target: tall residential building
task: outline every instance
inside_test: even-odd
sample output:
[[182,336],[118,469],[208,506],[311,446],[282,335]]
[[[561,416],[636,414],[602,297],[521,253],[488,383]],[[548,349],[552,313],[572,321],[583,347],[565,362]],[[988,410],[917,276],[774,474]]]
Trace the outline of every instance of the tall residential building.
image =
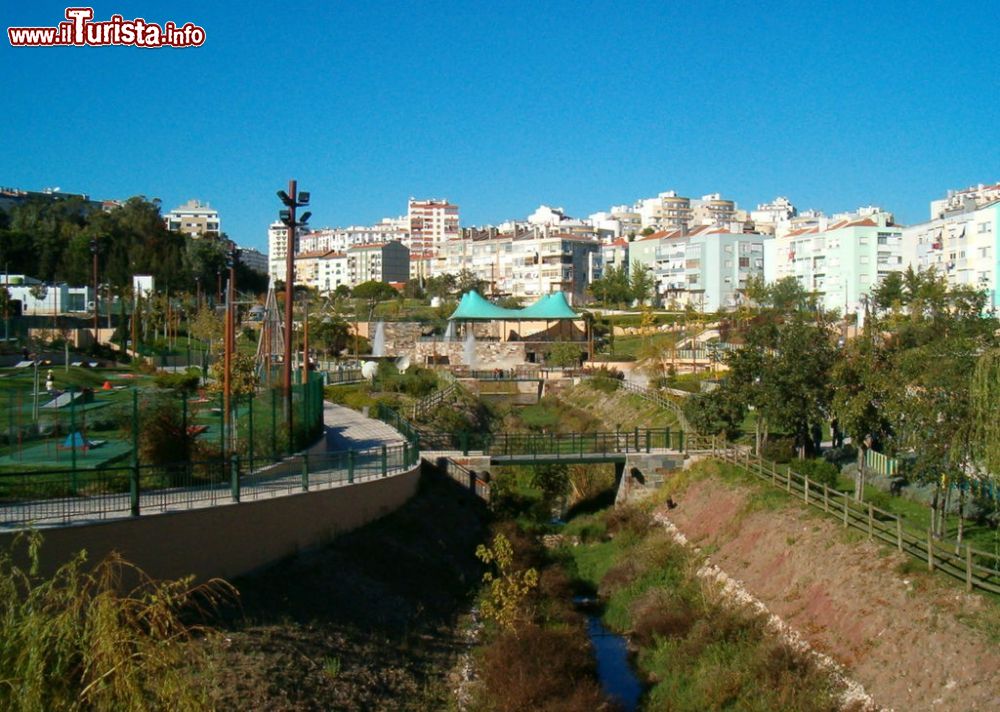
[[169,230],[176,231],[194,237],[200,237],[208,233],[220,234],[221,228],[218,211],[210,207],[208,203],[203,203],[196,199],[191,199],[187,203],[172,210],[164,216],[164,222]]
[[949,210],[942,210],[932,204],[932,214],[939,212],[944,216],[904,228],[902,232],[902,262],[918,270],[927,270],[932,268],[952,285],[965,285],[988,292],[988,308],[999,309],[998,284],[1000,280],[1000,191],[998,197],[991,202],[978,203],[967,196]]
[[459,207],[443,199],[418,200],[411,197],[408,202],[408,235],[403,238],[403,243],[412,253],[437,253],[447,241],[459,237]]
[[[276,221],[268,227],[268,246],[269,276],[274,281],[284,281],[286,276],[286,258],[288,246],[288,229],[281,221]],[[299,241],[303,234],[301,227],[297,232],[296,239],[292,247],[293,255],[299,251]]]
[[805,290],[817,294],[824,309],[850,313],[860,310],[863,296],[867,294],[890,273],[904,269],[901,251],[902,229],[892,224],[891,213],[875,212],[863,217],[854,214],[853,219],[841,219],[825,227],[818,226],[796,229],[767,243],[765,279],[770,283],[792,275]]

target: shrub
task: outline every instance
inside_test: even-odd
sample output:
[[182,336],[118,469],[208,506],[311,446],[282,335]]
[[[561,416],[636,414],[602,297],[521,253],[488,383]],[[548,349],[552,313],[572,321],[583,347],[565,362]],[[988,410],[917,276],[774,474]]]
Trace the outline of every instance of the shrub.
[[530,623],[516,631],[502,634],[486,648],[479,670],[483,684],[482,707],[500,712],[522,712],[526,710],[558,710],[562,712],[589,712],[609,708],[594,677],[595,666],[589,642],[576,628],[546,629]]
[[796,472],[807,477],[813,482],[833,488],[837,487],[840,468],[824,459],[807,459],[802,461],[798,461],[792,464],[792,469]]
[[795,452],[795,443],[794,438],[779,436],[777,437],[771,437],[761,445],[761,454],[763,458],[779,463],[789,463],[794,456]]
[[[42,537],[33,533],[27,543],[30,567],[27,571],[14,563],[14,551],[0,554],[0,644],[0,705],[4,709],[37,710],[68,709],[206,709],[209,703],[207,689],[198,689],[196,673],[206,683],[211,677],[203,674],[206,661],[203,647],[190,642],[212,631],[204,627],[183,622],[196,609],[206,612],[236,591],[220,580],[193,587],[191,577],[175,581],[155,581],[114,553],[91,570],[82,551],[47,579],[37,574]],[[138,586],[122,594],[125,579],[138,580]]]
[[495,567],[496,573],[488,571],[483,574],[483,581],[487,588],[481,606],[483,616],[494,621],[500,628],[513,631],[524,613],[524,602],[528,595],[538,584],[538,571],[534,568],[515,570],[513,549],[509,540],[502,533],[496,534],[490,547],[479,545],[476,550],[476,556],[484,563]]

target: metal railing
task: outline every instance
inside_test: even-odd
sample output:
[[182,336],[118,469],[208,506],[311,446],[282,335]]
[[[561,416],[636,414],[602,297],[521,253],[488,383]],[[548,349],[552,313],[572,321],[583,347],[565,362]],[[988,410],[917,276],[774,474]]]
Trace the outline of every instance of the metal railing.
[[0,527],[16,527],[65,524],[211,506],[361,482],[412,469],[419,461],[419,452],[409,441],[363,449],[324,453],[304,452],[275,462],[269,459],[241,460],[238,456],[205,461],[187,461],[161,465],[123,465],[84,470],[45,470],[28,473],[0,474]]
[[439,457],[436,464],[447,476],[468,489],[474,495],[487,502],[490,500],[490,484],[477,473],[455,462],[452,458]]
[[457,381],[452,380],[445,388],[435,391],[413,404],[411,414],[414,419],[421,418],[429,412],[448,400],[458,391],[460,387]]
[[925,532],[906,521],[905,517],[884,510],[869,503],[856,501],[852,496],[811,480],[789,468],[783,470],[775,463],[751,454],[748,450],[724,449],[715,452],[719,458],[793,495],[801,497],[805,504],[824,511],[842,521],[844,527],[850,527],[865,532],[869,540],[879,540],[926,563],[929,571],[939,570],[964,582],[967,590],[979,589],[1000,594],[1000,556],[974,548],[967,543],[936,539],[929,529]]

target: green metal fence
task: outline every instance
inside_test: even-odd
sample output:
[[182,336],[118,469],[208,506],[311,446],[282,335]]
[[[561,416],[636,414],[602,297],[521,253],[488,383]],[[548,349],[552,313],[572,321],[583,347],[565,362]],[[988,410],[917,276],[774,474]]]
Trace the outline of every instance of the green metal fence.
[[411,469],[419,460],[419,452],[407,442],[339,452],[304,453],[275,460],[265,457],[248,460],[237,456],[198,461],[182,460],[163,465],[130,464],[104,468],[85,473],[62,470],[28,473],[0,474],[0,527],[15,527],[64,524],[187,509],[275,496],[373,480]]

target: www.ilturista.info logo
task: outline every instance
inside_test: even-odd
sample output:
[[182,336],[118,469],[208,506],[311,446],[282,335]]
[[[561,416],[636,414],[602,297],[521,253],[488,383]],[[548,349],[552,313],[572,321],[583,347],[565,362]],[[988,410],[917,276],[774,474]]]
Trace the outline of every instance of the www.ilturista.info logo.
[[65,10],[66,21],[55,27],[8,27],[7,32],[11,46],[101,46],[114,45],[150,48],[171,47],[180,48],[201,46],[205,42],[206,34],[204,29],[189,22],[181,26],[169,21],[161,25],[147,22],[141,18],[126,20],[121,15],[115,14],[107,21],[93,21],[94,11],[89,7],[70,7]]

